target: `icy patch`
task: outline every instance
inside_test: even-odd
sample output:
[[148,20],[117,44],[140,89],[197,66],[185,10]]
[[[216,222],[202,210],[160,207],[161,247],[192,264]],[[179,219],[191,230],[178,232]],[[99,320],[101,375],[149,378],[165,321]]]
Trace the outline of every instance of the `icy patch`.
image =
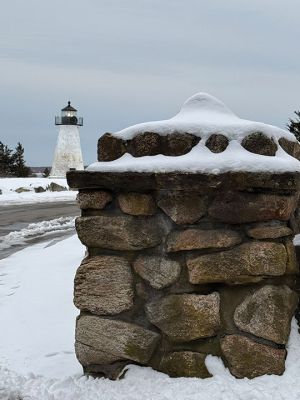
[[25,244],[38,237],[41,238],[49,236],[53,234],[60,233],[65,233],[73,231],[75,226],[75,217],[60,217],[60,218],[34,223],[29,224],[28,227],[22,229],[18,231],[11,232],[7,235],[0,237],[0,251],[17,245],[21,245]]

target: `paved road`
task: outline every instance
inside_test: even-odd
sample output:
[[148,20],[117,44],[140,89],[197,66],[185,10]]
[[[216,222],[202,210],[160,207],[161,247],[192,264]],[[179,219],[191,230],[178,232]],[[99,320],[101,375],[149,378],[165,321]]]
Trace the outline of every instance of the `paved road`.
[[[13,231],[18,231],[26,227],[31,223],[35,223],[50,220],[61,217],[74,216],[79,215],[79,209],[75,202],[62,202],[58,203],[50,203],[30,204],[6,206],[0,206],[0,237],[8,234]],[[5,257],[22,248],[26,247],[26,245],[21,245],[19,246],[14,246],[10,248],[0,250],[0,259]],[[37,236],[30,241],[30,244],[36,243],[45,240],[49,240],[49,236],[45,238],[44,237],[40,238]],[[68,236],[70,232],[67,233],[59,232],[53,234],[50,238]],[[1,245],[1,238],[0,243]]]

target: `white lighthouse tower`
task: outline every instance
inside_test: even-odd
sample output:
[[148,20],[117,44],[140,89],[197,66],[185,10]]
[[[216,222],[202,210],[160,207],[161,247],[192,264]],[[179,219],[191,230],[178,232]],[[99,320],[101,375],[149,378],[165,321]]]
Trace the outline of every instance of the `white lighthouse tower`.
[[55,152],[50,177],[65,178],[67,170],[83,170],[84,168],[81,149],[79,131],[79,126],[83,126],[83,118],[77,116],[77,110],[71,106],[71,102],[69,101],[67,106],[61,110],[61,116],[55,117],[55,125],[59,126],[59,130]]

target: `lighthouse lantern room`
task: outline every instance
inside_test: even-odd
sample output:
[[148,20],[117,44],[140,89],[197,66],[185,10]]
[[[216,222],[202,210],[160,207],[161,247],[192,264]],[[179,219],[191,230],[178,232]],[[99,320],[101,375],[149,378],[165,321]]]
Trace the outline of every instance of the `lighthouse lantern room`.
[[77,118],[77,111],[73,106],[72,108],[71,103],[72,102],[68,101],[68,105],[61,110],[61,116],[56,116],[55,119],[55,125],[73,125],[82,126],[83,124],[83,118],[81,117]]

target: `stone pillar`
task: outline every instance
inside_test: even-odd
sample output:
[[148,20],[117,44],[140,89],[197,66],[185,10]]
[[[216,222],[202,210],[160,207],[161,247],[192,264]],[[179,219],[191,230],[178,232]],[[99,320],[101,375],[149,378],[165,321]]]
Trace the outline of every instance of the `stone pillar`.
[[79,189],[78,202],[83,214],[76,221],[76,229],[81,242],[87,246],[88,254],[77,271],[75,281],[74,301],[80,312],[76,326],[76,354],[86,373],[114,378],[118,376],[126,364],[133,363],[150,366],[173,377],[186,376],[206,378],[210,375],[204,363],[208,354],[219,356],[234,376],[252,378],[265,374],[282,374],[285,368],[286,346],[289,337],[291,320],[296,308],[298,299],[295,290],[298,267],[292,239],[294,234],[294,214],[299,195],[300,179],[298,173],[273,173],[230,172],[216,175],[211,174],[174,172],[165,173],[110,172],[72,171],[67,174],[70,187]]

